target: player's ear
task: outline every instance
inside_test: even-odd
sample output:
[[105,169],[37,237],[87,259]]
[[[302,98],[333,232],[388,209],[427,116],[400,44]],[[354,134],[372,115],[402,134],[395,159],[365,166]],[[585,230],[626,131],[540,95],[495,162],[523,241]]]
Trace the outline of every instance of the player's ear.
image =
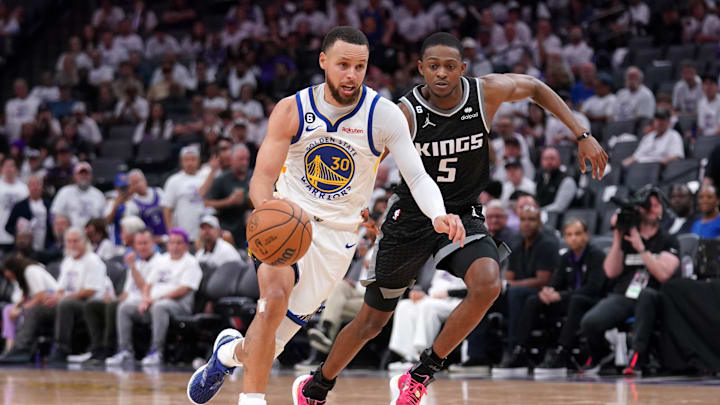
[[423,76],[423,63],[422,59],[418,59],[417,64],[418,73],[422,76]]
[[319,54],[319,64],[321,68],[321,69],[325,70],[326,69],[327,61],[327,56],[324,51]]
[[466,72],[467,67],[467,63],[465,62],[464,61],[461,65],[461,75],[463,75],[464,76]]

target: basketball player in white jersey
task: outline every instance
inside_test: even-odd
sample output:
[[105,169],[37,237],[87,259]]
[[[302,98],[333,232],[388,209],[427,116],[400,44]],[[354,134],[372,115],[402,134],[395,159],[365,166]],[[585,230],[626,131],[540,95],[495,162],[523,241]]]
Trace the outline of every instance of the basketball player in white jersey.
[[284,346],[325,300],[336,283],[341,280],[353,257],[362,220],[359,212],[368,205],[373,188],[376,168],[382,152],[387,148],[393,156],[422,213],[431,219],[435,232],[448,234],[450,240],[464,244],[465,231],[458,215],[447,215],[439,188],[427,174],[412,143],[406,119],[398,107],[362,84],[369,59],[369,45],[364,33],[350,27],[336,27],[326,35],[318,62],[326,75],[325,83],[302,90],[278,103],[269,120],[267,136],[260,149],[250,189],[250,197],[256,207],[273,198],[274,186],[279,197],[291,199],[308,212],[313,220],[313,241],[306,255],[294,266],[273,266],[261,263],[257,272],[260,291],[257,313],[244,338],[237,330],[229,329],[221,332],[215,343],[213,354],[207,364],[195,371],[186,390],[191,401],[200,404],[210,401],[218,392],[225,378],[236,366],[243,365],[244,393],[240,395],[239,405],[265,405],[264,395],[273,359],[283,350]]

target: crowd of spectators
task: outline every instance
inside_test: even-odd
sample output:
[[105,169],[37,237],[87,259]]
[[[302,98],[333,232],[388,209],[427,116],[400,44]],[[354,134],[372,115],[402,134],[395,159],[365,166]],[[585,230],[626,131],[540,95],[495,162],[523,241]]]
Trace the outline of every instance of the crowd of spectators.
[[[18,76],[0,128],[0,240],[5,276],[16,290],[3,312],[4,362],[30,361],[34,339],[54,321],[52,362],[102,360],[117,366],[134,357],[132,324],[151,323],[153,337],[142,364],[161,364],[170,319],[195,311],[194,299],[204,274],[200,266],[248,265],[244,222],[250,211],[249,180],[275,102],[324,78],[316,60],[323,35],[334,25],[351,25],[363,30],[372,44],[365,84],[394,101],[420,82],[416,66],[419,44],[430,33],[445,29],[461,39],[468,74],[479,76],[495,72],[529,74],[548,83],[610,152],[610,163],[605,180],[593,180],[576,169],[574,136],[560,121],[529,100],[502,104],[493,121],[491,140],[494,152],[490,185],[480,196],[490,234],[512,244],[514,253],[502,266],[506,290],[490,312],[503,314],[506,342],[502,360],[489,353],[493,317],[483,321],[468,339],[468,360],[456,370],[526,370],[530,365],[530,330],[545,327],[537,319],[566,319],[565,326],[547,350],[539,370],[569,367],[580,336],[590,344],[589,370],[601,366],[608,351],[602,333],[635,316],[631,348],[638,358],[631,374],[648,365],[649,332],[661,316],[656,311],[664,285],[673,277],[686,276],[676,236],[693,233],[705,241],[720,237],[717,188],[720,184],[720,148],[720,104],[718,88],[720,21],[715,1],[654,2],[652,10],[644,0],[486,2],[394,0],[275,0],[261,6],[249,0],[211,4],[188,0],[153,2],[103,0],[87,25],[67,40],[67,47],[34,84]],[[409,323],[395,323],[389,345],[401,362],[414,361],[464,294],[461,281],[439,273],[424,280],[397,309]],[[342,323],[357,312],[362,293],[361,281],[371,259],[374,236],[369,230],[359,244],[356,260],[309,335],[314,349],[326,353]],[[662,220],[657,228],[639,226],[639,236],[612,231],[610,196],[623,197],[648,182],[660,185],[661,192],[646,198],[643,214]],[[379,226],[393,185],[401,180],[391,158],[379,165],[369,219]],[[84,356],[71,357],[73,328],[79,322],[86,322],[91,340]],[[17,29],[17,17],[0,4],[0,35],[4,38]],[[110,262],[119,263],[127,272],[121,287],[108,277]],[[605,252],[591,243],[603,235],[609,241]],[[680,162],[690,169],[672,171]],[[654,174],[636,180],[637,172]]]

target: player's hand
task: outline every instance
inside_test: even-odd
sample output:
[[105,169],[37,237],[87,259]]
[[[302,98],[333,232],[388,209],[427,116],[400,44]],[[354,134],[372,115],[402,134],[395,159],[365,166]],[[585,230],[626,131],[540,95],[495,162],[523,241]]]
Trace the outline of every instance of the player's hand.
[[439,216],[434,219],[433,224],[435,231],[439,233],[445,233],[449,235],[449,239],[454,243],[459,243],[461,247],[464,247],[466,232],[461,220],[460,217],[454,214],[448,214],[446,215]]
[[590,160],[592,167],[592,179],[601,179],[604,174],[607,162],[609,157],[594,137],[589,137],[578,142],[578,153],[579,165],[582,173],[586,173],[586,164],[585,159]]

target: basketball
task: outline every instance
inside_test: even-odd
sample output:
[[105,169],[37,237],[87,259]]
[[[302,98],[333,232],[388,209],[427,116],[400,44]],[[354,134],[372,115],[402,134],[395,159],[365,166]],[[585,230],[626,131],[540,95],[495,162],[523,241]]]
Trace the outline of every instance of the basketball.
[[274,265],[291,265],[297,262],[307,251],[312,241],[312,226],[308,214],[296,204],[288,200],[270,200],[261,205],[250,215],[246,229],[248,245],[254,257],[267,264]]

